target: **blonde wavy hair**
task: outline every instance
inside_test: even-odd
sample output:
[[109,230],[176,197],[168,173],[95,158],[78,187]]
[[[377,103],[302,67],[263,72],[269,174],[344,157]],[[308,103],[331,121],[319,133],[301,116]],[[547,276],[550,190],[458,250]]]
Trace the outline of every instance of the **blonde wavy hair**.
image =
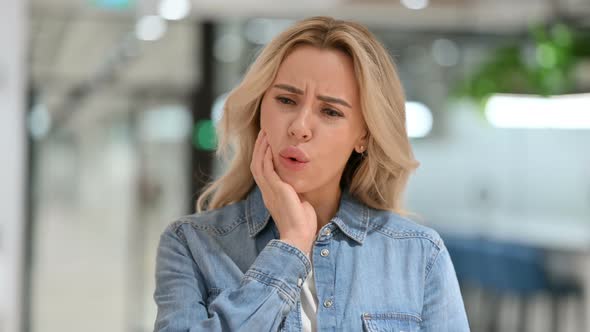
[[387,52],[368,29],[358,23],[321,16],[309,18],[298,22],[280,34],[264,47],[253,64],[249,68],[241,83],[229,93],[223,108],[223,114],[217,129],[219,143],[216,155],[229,162],[229,166],[223,175],[206,185],[196,203],[197,212],[219,208],[244,199],[255,184],[250,168],[253,150],[260,127],[260,106],[263,95],[271,85],[284,58],[296,47],[305,44],[324,49],[340,50],[352,58],[360,92],[361,110],[369,133],[367,149],[364,154],[352,153],[345,167],[340,184],[342,188],[347,188],[355,198],[372,208],[391,211],[403,215],[409,214],[402,207],[402,198],[410,173],[420,165],[414,158],[406,130],[405,101],[404,92],[392,61]]

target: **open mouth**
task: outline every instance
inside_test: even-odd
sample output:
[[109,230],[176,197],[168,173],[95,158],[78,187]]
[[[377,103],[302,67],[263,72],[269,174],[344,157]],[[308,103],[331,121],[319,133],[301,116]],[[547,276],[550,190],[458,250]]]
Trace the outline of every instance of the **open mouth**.
[[296,159],[297,158],[291,157],[286,157],[280,156],[281,163],[289,170],[298,171],[303,169],[307,166],[308,162],[301,162]]
[[280,163],[284,169],[292,171],[299,171],[304,169],[309,163],[309,158],[305,152],[299,148],[294,146],[289,146],[282,149],[279,153],[280,159]]

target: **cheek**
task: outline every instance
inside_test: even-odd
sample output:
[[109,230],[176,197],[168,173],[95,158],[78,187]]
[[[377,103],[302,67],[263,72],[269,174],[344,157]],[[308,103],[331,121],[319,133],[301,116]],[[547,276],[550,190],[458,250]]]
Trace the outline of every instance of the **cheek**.
[[265,129],[268,130],[269,126],[268,127],[269,114],[268,114],[270,110],[269,107],[267,98],[264,98],[261,103],[260,110],[260,125],[261,129]]
[[261,104],[260,117],[260,123],[261,129],[265,130],[269,136],[272,143],[273,139],[279,138],[282,133],[286,132],[286,128],[288,125],[288,118],[283,115],[278,105],[271,99],[267,100],[263,100]]
[[280,118],[277,114],[276,106],[271,98],[264,98],[261,104],[260,117],[260,122],[261,128],[269,132],[273,129],[279,124]]
[[339,169],[344,167],[352,151],[353,147],[351,142],[349,142],[349,135],[348,131],[346,131],[341,133],[337,133],[323,139],[323,142],[330,142],[327,144],[322,144],[323,156],[325,155],[324,164],[331,169]]
[[260,125],[261,129],[267,133],[267,137],[274,155],[277,153],[276,148],[276,141],[281,137],[280,133],[283,127],[280,116],[277,116],[276,106],[274,105],[272,100],[266,100],[264,98],[261,104],[260,117]]

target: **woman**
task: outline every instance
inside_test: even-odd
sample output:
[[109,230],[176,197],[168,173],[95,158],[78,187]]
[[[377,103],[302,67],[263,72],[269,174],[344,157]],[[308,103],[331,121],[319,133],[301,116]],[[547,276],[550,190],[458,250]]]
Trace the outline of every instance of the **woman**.
[[155,331],[444,331],[461,332],[469,329],[453,266],[443,242],[436,232],[402,217],[401,197],[410,173],[417,167],[406,132],[403,90],[392,63],[385,50],[364,26],[327,17],[316,17],[299,22],[278,36],[265,47],[240,84],[228,97],[221,122],[219,153],[224,154],[231,143],[235,149],[227,172],[210,185],[197,202],[198,213],[173,222],[162,234],[158,250],[154,299],[158,307]]

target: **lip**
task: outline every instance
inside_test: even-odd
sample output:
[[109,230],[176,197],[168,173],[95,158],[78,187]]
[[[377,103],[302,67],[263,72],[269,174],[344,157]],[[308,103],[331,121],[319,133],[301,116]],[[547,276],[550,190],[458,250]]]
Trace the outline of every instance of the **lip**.
[[294,146],[288,146],[280,151],[279,154],[283,157],[288,159],[291,158],[295,158],[298,162],[303,163],[309,162],[309,158],[305,152],[298,148]]
[[308,162],[301,162],[292,160],[281,155],[280,156],[280,160],[282,165],[286,168],[293,171],[300,171],[304,169],[307,166]]

